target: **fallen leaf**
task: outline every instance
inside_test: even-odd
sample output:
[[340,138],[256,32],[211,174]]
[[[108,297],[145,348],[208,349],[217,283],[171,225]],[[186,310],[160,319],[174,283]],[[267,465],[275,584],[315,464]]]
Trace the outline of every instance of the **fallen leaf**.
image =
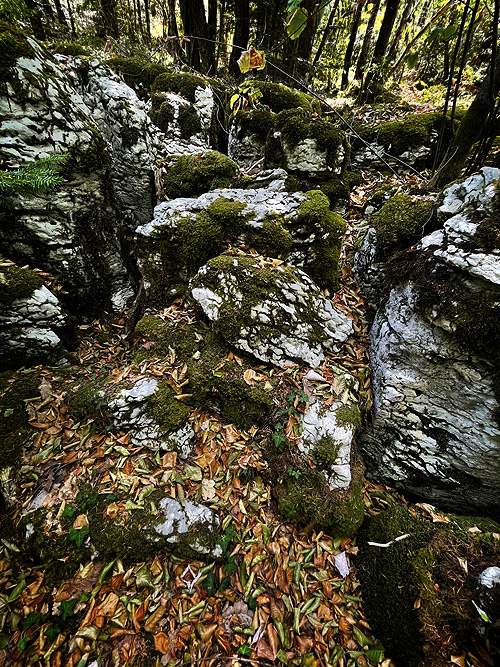
[[89,527],[89,522],[87,516],[84,514],[80,514],[75,520],[73,524],[73,529],[76,530],[80,530],[85,527]]

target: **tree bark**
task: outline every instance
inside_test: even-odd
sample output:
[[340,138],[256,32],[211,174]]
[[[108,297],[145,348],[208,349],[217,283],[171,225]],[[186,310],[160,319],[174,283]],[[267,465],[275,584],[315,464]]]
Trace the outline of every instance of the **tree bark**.
[[63,9],[60,0],[54,0],[58,22],[68,30],[70,29]]
[[233,41],[233,47],[230,58],[229,65],[229,73],[236,77],[240,76],[241,73],[237,62],[241,55],[242,51],[247,48],[250,29],[250,23],[249,0],[235,0],[235,18],[236,20]]
[[349,39],[344,58],[343,69],[341,83],[341,89],[343,90],[347,87],[349,80],[349,71],[357,35],[358,28],[362,13],[363,8],[366,0],[358,0],[351,25],[351,30]]
[[365,68],[367,64],[368,55],[371,43],[376,20],[380,6],[381,0],[374,0],[372,10],[369,18],[360,53],[358,57],[354,78],[360,81],[363,77]]
[[414,0],[407,0],[401,19],[389,49],[388,57],[389,63],[395,59],[398,47],[405,28],[408,24],[409,19],[414,6]]
[[100,0],[101,7],[105,30],[107,31],[107,34],[116,39],[120,38],[119,37],[118,25],[116,11],[116,0]]
[[44,41],[46,38],[46,34],[40,11],[38,6],[35,0],[25,0],[25,4],[29,12],[29,18],[30,22],[35,38]]
[[208,38],[208,27],[203,0],[180,0],[179,3],[184,30],[185,35],[192,38],[187,47],[188,64],[195,69],[205,74],[215,74],[215,56],[214,45],[206,41]]
[[313,63],[313,70],[319,61],[327,41],[331,33],[333,24],[333,20],[337,11],[340,1],[341,0],[335,0],[333,7],[329,15],[323,34],[320,44],[316,52]]
[[73,12],[70,0],[67,0],[67,4],[69,17],[71,26],[71,32],[72,38],[76,38],[76,32],[73,14]]
[[145,19],[146,25],[146,37],[149,42],[151,38],[150,12],[149,4],[149,0],[144,0]]
[[470,153],[474,145],[481,139],[488,119],[494,110],[496,97],[500,91],[500,52],[497,46],[497,54],[493,66],[493,71],[491,66],[480,87],[477,94],[461,122],[454,139],[447,151],[436,173],[429,183],[429,188],[440,189],[450,182],[458,179]]

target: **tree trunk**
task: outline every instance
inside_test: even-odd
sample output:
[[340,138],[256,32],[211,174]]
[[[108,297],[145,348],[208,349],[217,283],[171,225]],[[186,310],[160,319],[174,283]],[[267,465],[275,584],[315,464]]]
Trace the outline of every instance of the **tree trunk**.
[[429,184],[429,188],[440,189],[450,182],[458,179],[469,155],[475,143],[479,141],[483,133],[486,124],[495,107],[495,99],[500,90],[500,52],[497,46],[497,53],[494,63],[493,72],[491,66],[484,79],[474,100],[459,125],[455,138],[446,153],[439,168]]
[[358,30],[363,8],[366,0],[358,0],[351,25],[351,30],[348,43],[344,57],[344,62],[341,83],[341,89],[343,90],[347,87],[349,80],[349,71],[350,67]]
[[218,67],[221,60],[225,63],[226,56],[225,33],[225,12],[226,4],[225,0],[220,0],[219,20],[218,41],[216,53],[216,62]]
[[215,74],[215,56],[214,45],[206,41],[208,39],[208,28],[204,4],[203,0],[180,0],[179,3],[184,30],[185,35],[193,39],[187,44],[188,64],[195,69],[205,74]]
[[119,37],[118,25],[116,13],[116,0],[100,0],[101,7],[105,30],[106,30],[107,34],[116,39],[120,38]]
[[35,0],[25,0],[25,4],[29,12],[29,18],[30,22],[35,38],[44,41],[46,38],[46,34],[40,11],[38,6]]
[[229,73],[236,77],[240,76],[241,73],[237,62],[241,55],[242,51],[247,48],[250,28],[250,23],[249,0],[235,0],[235,18],[236,20],[233,41],[233,47],[230,58],[229,67]]
[[365,80],[361,97],[362,101],[371,103],[376,96],[383,84],[384,76],[382,69],[384,63],[384,59],[388,46],[390,37],[396,18],[400,2],[400,0],[387,0],[387,4],[374,51],[373,60],[373,65]]
[[360,53],[358,57],[354,78],[360,81],[363,77],[365,68],[367,64],[367,60],[377,16],[379,9],[381,0],[374,0],[372,9],[367,26],[362,45]]
[[316,52],[313,63],[313,70],[320,59],[322,53],[331,33],[333,24],[333,20],[337,11],[340,1],[341,0],[335,0],[334,4],[327,21],[320,44]]
[[71,32],[72,38],[76,38],[76,32],[74,20],[72,7],[70,1],[71,0],[67,0],[67,4],[69,17],[71,26]]
[[389,62],[391,62],[395,59],[398,47],[405,28],[407,27],[410,16],[414,6],[414,0],[407,0],[401,19],[389,49],[388,58]]
[[63,9],[60,0],[54,0],[54,4],[55,4],[58,21],[62,26],[64,26],[69,32],[69,26]]
[[206,43],[207,53],[212,68],[211,74],[215,75],[217,72],[218,64],[218,60],[216,56],[217,25],[217,0],[208,0],[207,36],[210,41]]
[[150,12],[149,4],[149,0],[144,0],[145,19],[146,25],[146,37],[149,42],[151,38]]

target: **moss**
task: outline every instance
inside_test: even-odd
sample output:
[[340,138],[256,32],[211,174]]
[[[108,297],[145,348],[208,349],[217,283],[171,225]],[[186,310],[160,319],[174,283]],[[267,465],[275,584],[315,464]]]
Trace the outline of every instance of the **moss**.
[[356,405],[343,405],[337,409],[335,414],[336,422],[338,426],[348,425],[360,429],[362,424],[361,419],[361,415],[359,409]]
[[147,413],[160,427],[162,435],[166,435],[176,430],[185,424],[190,414],[189,408],[182,402],[175,399],[175,393],[169,385],[165,382],[159,381],[157,389],[150,398],[147,405]]
[[340,442],[336,441],[330,436],[325,435],[318,440],[311,452],[311,457],[314,462],[319,465],[332,465],[336,460],[340,446]]
[[377,237],[377,252],[382,259],[386,258],[394,251],[408,246],[417,241],[422,232],[423,226],[431,220],[435,202],[418,200],[406,194],[400,194],[393,197],[383,205],[381,209],[371,216],[371,222],[376,229]]
[[197,76],[191,74],[166,72],[159,75],[155,79],[151,89],[151,94],[162,92],[171,92],[177,94],[193,103],[196,101],[195,92],[197,88],[206,88],[207,85],[203,79]]
[[212,189],[227,187],[236,176],[238,169],[236,164],[226,156],[216,151],[210,151],[202,155],[184,155],[169,169],[165,181],[165,193],[169,198],[186,197],[195,197]]
[[175,109],[171,103],[161,94],[156,94],[152,96],[152,105],[149,114],[154,124],[161,130],[166,133],[168,132],[175,117]]
[[261,228],[249,229],[245,234],[245,241],[246,245],[255,249],[263,255],[276,258],[286,257],[292,248],[293,240],[292,236],[286,227],[286,223],[283,217],[277,214],[271,214],[264,219]]
[[307,94],[296,91],[282,84],[269,82],[253,81],[252,84],[262,92],[262,96],[259,100],[261,104],[268,106],[273,113],[278,113],[284,110],[302,108],[311,111],[311,98]]
[[8,373],[1,373],[0,379],[0,469],[15,465],[20,459],[23,447],[34,432],[28,422],[25,399],[39,396],[39,386],[41,379],[40,374],[33,372],[30,372],[15,376]]
[[[363,521],[364,515],[364,506],[361,493],[363,477],[363,466],[358,462],[352,466],[353,477],[350,487],[343,491],[331,491],[323,474],[318,471],[307,469],[302,464],[299,470],[300,474],[295,477],[284,473],[274,489],[278,499],[278,506],[285,519],[311,525],[318,529],[328,530],[334,537],[347,537],[352,535],[359,527]],[[284,460],[288,460],[285,455]]]
[[0,272],[0,303],[5,306],[9,306],[17,299],[26,299],[33,295],[35,291],[43,286],[43,279],[36,273],[25,267],[20,267],[14,265],[3,268]]
[[89,51],[85,48],[79,44],[73,42],[67,41],[60,41],[55,43],[52,50],[56,53],[58,53],[69,56],[82,56],[87,57],[91,55]]
[[94,421],[97,427],[104,430],[110,423],[111,419],[105,393],[106,384],[102,381],[93,380],[95,381],[81,383],[77,382],[70,386],[68,392],[68,407],[69,413],[75,421],[85,423],[89,420]]
[[349,186],[346,180],[336,177],[335,177],[318,186],[319,188],[328,198],[330,206],[334,206],[341,200],[349,201]]
[[179,111],[178,121],[181,139],[189,139],[194,135],[201,133],[203,129],[202,126],[201,121],[197,113],[196,107],[193,104],[188,107],[181,107]]
[[125,148],[129,148],[135,145],[139,140],[141,136],[140,132],[137,128],[128,126],[124,126],[120,128],[120,137]]
[[[434,139],[433,134],[439,131],[442,120],[442,112],[434,112],[422,114],[411,114],[401,121],[392,121],[370,128],[361,131],[361,136],[368,141],[377,141],[391,154],[400,155],[409,149],[415,148],[425,145],[429,145]],[[447,146],[452,137],[452,131],[449,111],[443,146]],[[456,119],[455,126],[459,123]]]
[[258,109],[253,110],[244,110],[237,112],[232,123],[238,127],[237,139],[240,140],[249,135],[255,136],[260,143],[265,143],[270,131],[274,129],[274,125],[275,115],[269,111]]
[[35,53],[22,30],[4,20],[0,20],[0,80],[5,81],[12,78],[11,70],[15,65],[18,59],[22,57],[29,58],[33,58]]
[[306,193],[307,200],[302,202],[298,211],[297,223],[304,226],[315,234],[315,239],[310,248],[311,258],[308,263],[307,270],[319,287],[335,291],[339,282],[339,261],[346,225],[342,217],[329,209],[329,202],[327,198],[321,191],[315,190]]
[[97,171],[105,170],[110,166],[111,160],[107,145],[100,131],[89,126],[85,129],[92,135],[89,143],[84,146],[75,146],[69,149],[70,156],[64,163],[61,172],[64,175],[71,173],[74,170],[82,171],[88,174]]
[[[478,615],[471,603],[477,576],[485,566],[498,563],[500,548],[490,534],[471,534],[466,528],[473,524],[452,515],[450,524],[427,522],[404,507],[394,507],[373,517],[358,535],[358,570],[370,624],[396,663],[413,667],[424,664],[433,667],[439,667],[449,664],[450,655],[463,652],[472,629],[472,620]],[[368,541],[386,545],[402,535],[408,536],[385,548],[369,545]],[[460,564],[460,557],[468,562],[468,574]]]
[[361,185],[362,181],[362,177],[360,173],[351,171],[346,171],[345,175],[345,179],[347,182],[350,189],[357,186]]
[[[193,395],[188,399],[190,405],[218,411],[226,421],[237,424],[240,428],[246,428],[258,423],[268,415],[273,406],[272,394],[257,385],[253,387],[248,385],[244,379],[244,370],[253,364],[246,356],[238,353],[242,363],[241,367],[229,354],[230,350],[224,342],[211,332],[196,324],[188,324],[181,328],[175,325],[170,325],[153,316],[146,316],[138,324],[135,330],[147,335],[153,344],[149,353],[160,357],[168,354],[170,348],[174,349],[177,359],[187,364],[188,368],[187,375],[188,379],[187,392]],[[140,346],[137,353],[141,360],[144,356]]]
[[[293,108],[281,112],[276,116],[275,129],[280,132],[282,141],[288,149],[293,150],[300,143],[306,139],[310,138],[315,140],[319,151],[326,151],[326,161],[329,167],[336,167],[339,148],[343,144],[347,149],[347,144],[344,133],[329,121],[325,121],[315,118],[302,108]],[[272,160],[272,155],[268,155],[269,160]],[[271,148],[268,146],[268,153]]]
[[492,203],[492,211],[491,215],[482,220],[474,236],[474,239],[479,246],[488,249],[500,249],[500,181],[497,181],[495,185],[495,194]]
[[105,62],[112,70],[120,74],[128,85],[138,92],[149,93],[154,82],[159,75],[169,72],[168,68],[158,63],[154,63],[138,58],[114,58]]

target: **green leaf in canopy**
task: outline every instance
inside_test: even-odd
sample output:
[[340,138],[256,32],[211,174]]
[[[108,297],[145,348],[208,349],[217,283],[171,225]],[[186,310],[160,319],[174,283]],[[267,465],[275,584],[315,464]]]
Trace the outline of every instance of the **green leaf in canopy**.
[[307,24],[308,16],[308,11],[304,8],[298,7],[289,14],[287,20],[286,28],[288,36],[293,40],[298,39],[304,30]]

